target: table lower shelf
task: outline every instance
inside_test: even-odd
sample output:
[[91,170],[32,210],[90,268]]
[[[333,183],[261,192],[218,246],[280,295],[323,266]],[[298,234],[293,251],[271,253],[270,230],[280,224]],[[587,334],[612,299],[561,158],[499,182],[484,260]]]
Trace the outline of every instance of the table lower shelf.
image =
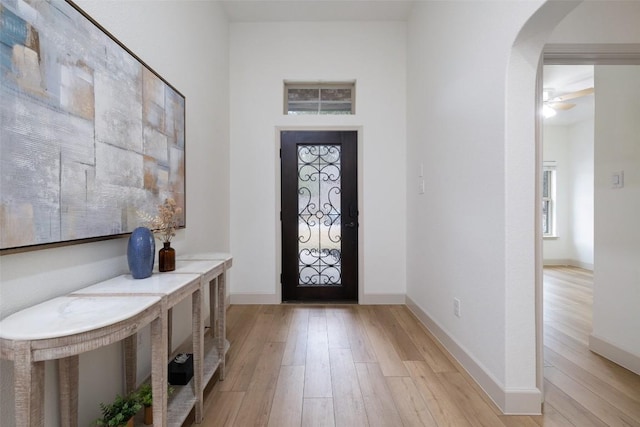
[[[189,383],[183,386],[174,386],[174,393],[169,397],[167,415],[167,427],[181,427],[184,422],[195,405],[196,399],[194,391],[194,381],[192,377]],[[204,345],[203,378],[203,387],[206,387],[213,377],[216,370],[220,367],[221,358],[218,352],[217,345],[218,339],[205,335]],[[230,347],[229,341],[225,339],[224,352],[225,357]]]

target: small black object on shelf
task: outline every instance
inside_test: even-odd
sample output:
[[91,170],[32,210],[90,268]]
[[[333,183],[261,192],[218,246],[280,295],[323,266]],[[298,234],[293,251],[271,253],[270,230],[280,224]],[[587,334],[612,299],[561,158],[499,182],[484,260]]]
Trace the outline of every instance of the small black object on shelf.
[[168,372],[168,382],[172,385],[186,385],[190,381],[193,376],[193,354],[180,353],[169,363]]

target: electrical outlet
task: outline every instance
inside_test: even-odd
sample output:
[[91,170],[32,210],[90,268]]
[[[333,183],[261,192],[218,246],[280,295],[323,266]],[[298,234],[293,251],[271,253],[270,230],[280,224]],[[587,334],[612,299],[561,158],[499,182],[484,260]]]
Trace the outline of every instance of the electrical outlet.
[[454,310],[454,314],[455,316],[460,318],[461,316],[460,301],[458,298],[454,298],[454,304],[453,306]]

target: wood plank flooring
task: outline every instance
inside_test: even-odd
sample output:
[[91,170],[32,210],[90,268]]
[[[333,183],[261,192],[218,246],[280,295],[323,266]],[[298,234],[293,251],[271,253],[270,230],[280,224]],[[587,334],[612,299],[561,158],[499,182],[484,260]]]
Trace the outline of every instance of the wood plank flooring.
[[640,426],[640,377],[612,362],[588,350],[588,338],[592,328],[593,276],[591,271],[570,267],[550,267],[544,269],[544,302],[545,388],[544,422],[552,425],[599,426]]
[[452,426],[516,427],[557,426],[640,426],[640,377],[590,352],[586,345],[591,326],[592,273],[580,269],[557,267],[545,270],[545,397],[544,414],[540,416],[504,416],[470,378],[404,306],[300,305],[231,306],[228,310],[228,338],[232,344],[227,361],[227,379],[212,386],[205,403],[204,427],[217,426]]

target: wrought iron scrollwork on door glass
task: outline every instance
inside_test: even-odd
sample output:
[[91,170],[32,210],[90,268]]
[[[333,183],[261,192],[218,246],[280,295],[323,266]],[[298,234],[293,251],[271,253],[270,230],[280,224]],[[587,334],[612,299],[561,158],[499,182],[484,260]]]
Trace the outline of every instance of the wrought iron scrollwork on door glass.
[[303,286],[322,286],[341,285],[341,209],[340,205],[341,195],[341,147],[336,145],[299,145],[297,149],[298,163],[298,246],[299,272],[298,285]]

